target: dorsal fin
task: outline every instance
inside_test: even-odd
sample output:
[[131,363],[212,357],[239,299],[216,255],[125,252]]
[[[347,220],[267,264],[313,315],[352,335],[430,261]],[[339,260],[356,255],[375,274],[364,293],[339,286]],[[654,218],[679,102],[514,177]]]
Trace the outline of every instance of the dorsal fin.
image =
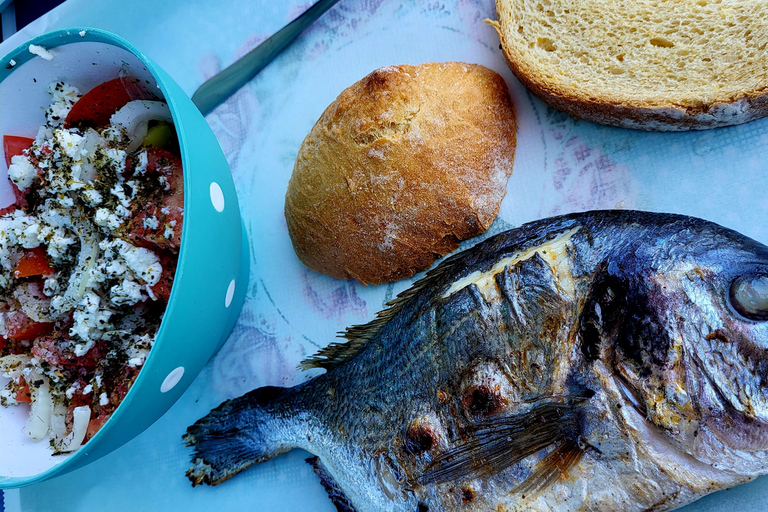
[[561,225],[551,226],[551,220],[535,222],[491,236],[471,247],[447,258],[410,287],[384,306],[387,308],[378,313],[375,319],[366,324],[351,327],[339,334],[349,341],[331,344],[300,364],[301,369],[322,368],[329,370],[347,361],[356,355],[368,341],[378,335],[383,326],[400,313],[405,305],[426,291],[434,297],[438,297],[462,274],[467,274],[470,270],[478,270],[492,264],[502,255],[520,251],[528,247],[536,246],[560,236],[567,236],[574,231],[574,221],[566,217],[561,217],[565,222]]
[[438,287],[441,282],[445,282],[447,276],[452,276],[458,270],[465,268],[464,261],[473,255],[478,245],[468,250],[448,258],[435,268],[427,272],[425,276],[417,281],[409,288],[400,293],[396,298],[386,303],[384,310],[380,311],[374,319],[366,324],[349,327],[339,336],[346,338],[346,342],[332,343],[319,351],[313,356],[301,362],[300,368],[304,370],[315,368],[322,368],[330,370],[350,359],[359,352],[366,343],[377,335],[384,325],[397,316],[406,304],[426,290]]

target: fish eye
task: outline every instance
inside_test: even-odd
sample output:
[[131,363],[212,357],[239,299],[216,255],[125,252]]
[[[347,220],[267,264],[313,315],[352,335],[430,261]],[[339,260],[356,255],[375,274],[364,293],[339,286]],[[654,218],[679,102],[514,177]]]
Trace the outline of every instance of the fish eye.
[[749,274],[739,277],[734,280],[730,286],[729,297],[731,305],[739,314],[748,319],[759,321],[764,321],[768,320],[768,275],[762,274]]

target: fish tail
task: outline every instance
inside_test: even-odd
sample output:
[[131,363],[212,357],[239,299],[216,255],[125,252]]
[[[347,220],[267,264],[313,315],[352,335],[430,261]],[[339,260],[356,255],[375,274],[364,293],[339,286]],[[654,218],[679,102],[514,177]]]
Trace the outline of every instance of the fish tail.
[[291,399],[294,395],[293,388],[263,387],[250,392],[238,398],[226,401],[188,428],[183,438],[187,446],[195,448],[191,458],[192,466],[186,473],[193,485],[205,484],[216,485],[251,466],[268,460],[295,447],[291,442],[291,436],[283,418],[290,417]]

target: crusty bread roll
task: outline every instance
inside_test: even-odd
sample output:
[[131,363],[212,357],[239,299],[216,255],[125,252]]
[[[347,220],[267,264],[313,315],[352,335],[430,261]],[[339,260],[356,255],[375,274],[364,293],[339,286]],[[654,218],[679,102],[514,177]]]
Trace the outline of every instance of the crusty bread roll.
[[671,131],[711,128],[742,123],[768,115],[768,3],[763,0],[687,0],[683,1],[641,0],[496,0],[498,22],[494,24],[500,37],[504,53],[512,70],[523,84],[550,105],[578,117],[600,123],[638,129]]
[[431,63],[415,66],[391,66],[378,69],[342,92],[323,114],[301,145],[286,195],[285,212],[288,230],[298,257],[311,269],[340,278],[354,278],[363,283],[379,284],[407,277],[430,266],[436,258],[456,249],[460,241],[486,231],[498,212],[512,168],[516,137],[515,114],[506,83],[498,74],[482,66],[460,63]]

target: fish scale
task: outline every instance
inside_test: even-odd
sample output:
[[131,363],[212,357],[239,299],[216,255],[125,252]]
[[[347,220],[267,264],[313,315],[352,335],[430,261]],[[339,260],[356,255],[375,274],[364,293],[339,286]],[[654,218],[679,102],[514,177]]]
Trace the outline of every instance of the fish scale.
[[703,220],[676,215],[625,211],[596,211],[541,220],[498,235],[448,259],[396,299],[370,323],[346,330],[347,342],[331,344],[302,365],[326,369],[326,373],[294,388],[262,388],[224,403],[189,428],[184,441],[194,449],[189,477],[193,483],[218,484],[246,467],[300,447],[318,456],[309,460],[340,510],[652,510],[669,510],[718,489],[730,487],[768,472],[768,406],[765,402],[768,361],[768,298],[754,293],[768,287],[768,248],[739,234]]

